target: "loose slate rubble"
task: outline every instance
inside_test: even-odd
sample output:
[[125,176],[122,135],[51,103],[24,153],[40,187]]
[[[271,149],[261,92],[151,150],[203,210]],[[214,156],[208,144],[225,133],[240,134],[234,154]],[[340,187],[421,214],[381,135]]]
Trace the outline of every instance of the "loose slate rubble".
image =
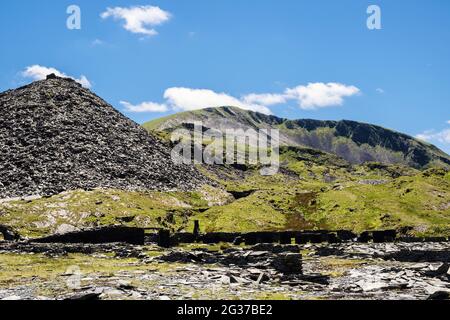
[[0,242],[0,254],[4,253],[17,254],[43,254],[50,257],[54,257],[54,258],[67,256],[69,254],[76,253],[88,255],[93,255],[99,253],[113,253],[116,258],[136,258],[143,259],[148,257],[142,252],[142,248],[139,246],[121,243],[94,244],[52,243],[42,243],[20,242]]
[[[224,246],[217,252],[217,247],[181,248],[161,248],[155,245],[140,246],[124,244],[44,244],[17,242],[0,242],[0,254],[22,254],[26,257],[34,253],[52,253],[56,259],[60,254],[77,252],[118,262],[123,258],[135,258],[132,267],[117,271],[91,272],[83,276],[83,286],[74,292],[65,285],[67,274],[58,275],[62,281],[36,279],[14,286],[9,284],[7,289],[0,287],[0,299],[68,299],[72,298],[127,299],[208,299],[259,298],[275,294],[287,298],[304,300],[309,298],[382,300],[399,299],[446,299],[450,290],[447,262],[405,262],[392,259],[383,259],[385,255],[406,250],[414,251],[419,249],[437,252],[449,251],[450,243],[370,243],[366,244],[358,243],[291,245],[275,245],[261,244],[243,248]],[[287,255],[296,261],[300,251],[302,273],[274,269],[273,261]],[[36,288],[44,288],[48,297],[36,296]],[[324,252],[325,248],[330,248],[329,254],[335,252],[339,255],[320,256],[317,252]]]
[[429,296],[431,297],[429,297],[427,300],[439,300],[437,301],[444,300],[450,300],[450,291],[438,291]]
[[85,293],[79,294],[69,297],[66,299],[64,300],[71,301],[95,301],[100,300],[101,293],[95,292],[91,293]]
[[282,273],[287,274],[302,274],[302,258],[301,254],[297,253],[283,253],[276,256],[271,265],[276,270]]
[[450,262],[450,250],[441,251],[429,250],[418,249],[416,250],[403,250],[396,252],[384,255],[384,259],[392,259],[397,261],[410,262]]
[[302,260],[302,256],[299,252],[301,247],[292,245],[285,246],[268,244],[259,244],[248,249],[234,248],[227,249],[222,252],[211,252],[203,250],[188,251],[180,250],[175,250],[163,256],[147,260],[147,264],[156,261],[186,263],[209,264],[217,264],[229,267],[239,267],[246,271],[239,277],[231,276],[227,281],[244,283],[246,278],[260,283],[276,279],[281,282],[287,285],[294,285],[309,283],[315,283],[321,285],[325,285],[329,283],[329,277],[325,275],[315,274],[303,275]]
[[127,118],[99,97],[72,80],[52,76],[46,80],[38,81],[18,89],[0,93],[0,172],[0,198],[10,198],[34,195],[55,195],[67,190],[103,188],[115,188],[125,190],[190,190],[211,182],[197,171],[194,166],[173,164],[170,148],[133,121]]

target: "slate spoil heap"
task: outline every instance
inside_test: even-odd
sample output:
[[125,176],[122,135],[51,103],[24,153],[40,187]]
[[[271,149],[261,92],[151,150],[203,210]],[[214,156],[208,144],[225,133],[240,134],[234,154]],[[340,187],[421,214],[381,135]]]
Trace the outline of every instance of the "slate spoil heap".
[[18,197],[34,195],[54,195],[66,190],[104,188],[115,188],[125,190],[191,190],[209,182],[193,166],[177,165],[171,160],[170,149],[134,122],[124,116],[99,97],[72,80],[50,76],[46,79],[15,90],[10,90],[0,94],[0,198]]

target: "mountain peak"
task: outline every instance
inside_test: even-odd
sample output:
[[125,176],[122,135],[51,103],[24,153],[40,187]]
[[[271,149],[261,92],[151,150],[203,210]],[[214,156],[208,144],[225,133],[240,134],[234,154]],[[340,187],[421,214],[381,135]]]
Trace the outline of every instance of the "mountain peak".
[[184,124],[201,121],[204,127],[225,132],[228,129],[279,129],[281,145],[307,147],[334,154],[354,164],[361,164],[367,162],[379,162],[385,164],[404,164],[416,168],[425,168],[436,165],[450,167],[450,157],[436,147],[418,140],[408,135],[375,125],[348,120],[334,121],[325,121],[308,119],[290,120],[271,115],[267,115],[230,106],[215,108],[210,108],[181,113],[144,124],[145,129],[160,131],[170,131]]

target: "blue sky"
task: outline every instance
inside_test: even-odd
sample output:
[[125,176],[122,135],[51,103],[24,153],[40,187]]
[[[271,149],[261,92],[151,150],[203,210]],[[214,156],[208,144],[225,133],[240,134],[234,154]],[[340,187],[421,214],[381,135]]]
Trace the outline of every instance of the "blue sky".
[[[174,0],[158,1],[17,0],[0,2],[0,36],[2,40],[0,67],[0,91],[28,83],[39,76],[43,68],[52,68],[78,79],[84,75],[94,91],[132,119],[140,123],[182,110],[213,106],[208,104],[235,102],[245,107],[267,111],[286,118],[347,119],[373,123],[424,138],[450,153],[450,1],[446,0],[340,0],[257,0]],[[381,8],[382,30],[369,30],[366,25],[368,6],[373,4]],[[66,27],[67,7],[73,4],[81,8],[81,30],[70,30]],[[153,6],[151,11],[129,13],[133,7]],[[139,24],[135,17],[141,18],[153,24]]]

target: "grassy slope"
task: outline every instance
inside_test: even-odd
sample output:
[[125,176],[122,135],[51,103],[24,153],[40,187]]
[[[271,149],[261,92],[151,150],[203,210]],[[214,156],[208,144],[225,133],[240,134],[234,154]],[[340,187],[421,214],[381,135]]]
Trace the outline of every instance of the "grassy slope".
[[[368,230],[412,227],[411,235],[450,235],[450,174],[443,170],[430,170],[422,172],[400,167],[391,169],[398,172],[403,170],[410,175],[392,178],[389,173],[364,167],[346,168],[324,166],[301,162],[291,161],[288,166],[300,175],[300,180],[282,175],[271,177],[261,177],[255,174],[242,181],[223,182],[229,190],[259,190],[248,197],[222,207],[216,207],[194,216],[201,221],[204,231],[230,231],[287,230],[310,229],[347,229],[359,232]],[[365,180],[377,180],[384,182],[379,185],[363,184]],[[331,182],[323,178],[331,175],[335,181]]]
[[[28,201],[17,201],[0,204],[0,224],[13,226],[26,236],[39,236],[54,232],[59,225],[66,224],[81,227],[115,224],[144,227],[166,227],[176,230],[192,231],[194,220],[200,220],[203,231],[243,232],[269,230],[330,229],[350,229],[358,232],[373,229],[385,229],[405,227],[413,227],[412,235],[450,235],[450,174],[443,171],[414,172],[409,176],[402,176],[394,179],[384,172],[380,172],[362,167],[351,169],[336,167],[332,168],[308,163],[291,161],[288,166],[299,174],[300,178],[281,174],[271,177],[263,177],[252,171],[246,173],[246,178],[233,180],[218,180],[230,191],[256,191],[249,196],[232,202],[228,195],[216,188],[189,193],[128,192],[115,190],[74,191],[52,197]],[[366,185],[359,182],[366,179],[386,180],[384,185]],[[325,181],[323,177],[333,177],[333,182]]]
[[105,225],[119,224],[149,228],[165,226],[177,230],[187,224],[190,215],[197,210],[208,206],[208,202],[222,201],[221,197],[226,197],[218,190],[206,188],[197,192],[184,193],[180,192],[167,193],[155,192],[131,192],[116,190],[104,190],[84,191],[80,190],[68,192],[48,198],[43,198],[30,201],[14,201],[0,204],[0,224],[10,225],[17,229],[22,235],[33,237],[53,233],[57,230],[58,226],[65,224],[78,227],[91,227]]

